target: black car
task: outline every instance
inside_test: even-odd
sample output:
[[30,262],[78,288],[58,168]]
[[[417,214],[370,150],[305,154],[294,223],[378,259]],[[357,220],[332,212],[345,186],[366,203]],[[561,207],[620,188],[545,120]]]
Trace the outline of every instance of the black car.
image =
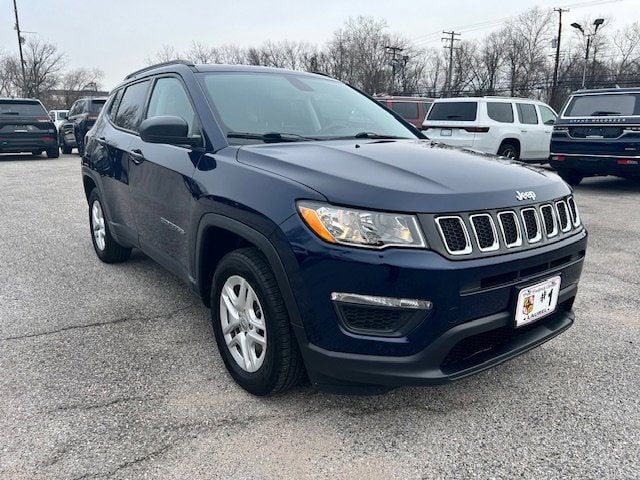
[[40,155],[44,150],[49,158],[55,158],[59,157],[56,128],[40,101],[33,99],[18,99],[0,98],[0,153],[15,153],[30,152],[34,155]]
[[[263,396],[292,386],[307,374],[315,386],[342,391],[375,391],[399,385],[445,383],[486,369],[534,348],[569,328],[574,319],[573,307],[588,239],[570,189],[554,172],[433,143],[397,114],[356,89],[325,76],[263,67],[202,65],[175,62],[136,71],[114,90],[88,137],[82,167],[92,241],[97,256],[106,263],[125,261],[136,247],[184,280],[211,310],[212,324],[220,354],[232,377],[246,390]],[[125,306],[141,298],[113,298]]]
[[584,90],[574,93],[569,99],[557,121],[552,135],[550,164],[570,185],[578,185],[585,176],[610,175],[640,179],[640,88]]
[[67,114],[67,118],[61,126],[60,129],[59,141],[62,152],[66,154],[71,153],[72,148],[77,148],[80,155],[82,155],[84,148],[84,137],[89,130],[94,124],[100,112],[106,101],[105,97],[94,97],[90,98],[81,98],[74,103]]

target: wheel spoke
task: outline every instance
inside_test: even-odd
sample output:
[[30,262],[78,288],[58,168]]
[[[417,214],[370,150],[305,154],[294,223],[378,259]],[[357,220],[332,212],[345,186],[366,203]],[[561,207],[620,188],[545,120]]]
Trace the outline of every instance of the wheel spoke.
[[238,310],[235,305],[234,306],[233,299],[227,294],[223,293],[222,298],[227,311],[235,321],[239,321],[239,314]]
[[243,309],[246,305],[247,298],[248,292],[248,285],[247,281],[243,278],[240,284],[240,287],[238,295],[238,307]]
[[254,331],[250,331],[246,333],[248,338],[251,346],[257,344],[263,347],[264,349],[266,346],[266,339]]
[[238,304],[238,298],[235,293],[232,285],[226,284],[224,287],[223,297],[224,299],[225,295],[230,302],[232,306],[233,304],[234,309],[237,309],[239,305]]
[[248,311],[248,317],[250,324],[257,328],[264,330],[265,328],[264,322],[263,319],[257,317],[257,316],[254,309],[250,308]]
[[226,335],[230,333],[240,325],[240,321],[236,318],[234,317],[232,321],[228,321],[230,322],[223,328],[223,333]]
[[240,334],[236,336],[240,337],[239,343],[245,365],[245,370],[251,371],[252,367],[252,363],[250,354],[250,350],[247,339],[246,334],[240,333]]

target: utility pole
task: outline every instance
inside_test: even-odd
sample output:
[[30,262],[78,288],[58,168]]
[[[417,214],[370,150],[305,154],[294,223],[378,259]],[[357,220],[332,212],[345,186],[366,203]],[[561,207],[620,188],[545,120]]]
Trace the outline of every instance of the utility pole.
[[551,96],[550,103],[555,109],[555,104],[557,97],[558,74],[560,57],[561,46],[562,24],[562,14],[569,11],[569,9],[555,8],[554,11],[559,13],[559,19],[557,41],[555,59],[553,78]]
[[27,96],[26,87],[26,78],[25,63],[23,55],[22,45],[23,39],[21,35],[17,6],[17,0],[13,0],[14,7],[15,21],[15,29],[17,33],[19,49],[21,68],[22,72],[23,86],[23,96]]
[[461,34],[456,32],[452,30],[451,32],[443,31],[443,34],[448,35],[441,40],[449,42],[449,45],[445,45],[444,49],[449,49],[449,59],[448,72],[446,82],[446,86],[445,91],[449,92],[451,88],[453,71],[453,64],[454,42],[461,40],[458,38]]
[[392,68],[392,75],[390,93],[392,95],[394,94],[395,86],[395,79],[397,71],[398,64],[398,57],[399,53],[403,51],[403,48],[396,46],[385,46],[385,50],[387,54],[391,54],[391,59],[390,64]]

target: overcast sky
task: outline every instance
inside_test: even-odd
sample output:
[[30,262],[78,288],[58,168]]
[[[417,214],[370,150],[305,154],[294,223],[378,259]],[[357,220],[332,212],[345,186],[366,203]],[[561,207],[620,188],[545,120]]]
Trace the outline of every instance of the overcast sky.
[[[614,22],[615,28],[640,19],[640,0],[557,1],[553,0],[442,0],[324,0],[311,2],[303,0],[95,0],[18,0],[21,28],[57,44],[67,55],[68,67],[96,67],[105,71],[104,86],[110,90],[128,73],[145,65],[145,59],[164,44],[173,45],[178,51],[187,49],[193,40],[211,45],[234,44],[245,46],[259,44],[264,41],[289,39],[321,44],[350,16],[367,15],[386,20],[390,29],[417,41],[419,45],[439,47],[440,43],[439,31],[454,28],[463,31],[463,38],[477,38],[500,26],[500,20],[537,5],[544,8],[571,6],[566,25],[587,16],[605,16]],[[17,51],[12,0],[0,0],[0,49],[9,52]]]

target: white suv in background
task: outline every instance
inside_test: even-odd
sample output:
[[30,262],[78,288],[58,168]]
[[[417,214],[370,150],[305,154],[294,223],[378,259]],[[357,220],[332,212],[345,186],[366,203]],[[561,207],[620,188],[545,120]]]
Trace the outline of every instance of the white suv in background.
[[430,139],[437,142],[525,161],[546,162],[549,158],[551,137],[557,114],[551,107],[537,100],[497,97],[438,98],[433,103],[423,123],[422,132]]

